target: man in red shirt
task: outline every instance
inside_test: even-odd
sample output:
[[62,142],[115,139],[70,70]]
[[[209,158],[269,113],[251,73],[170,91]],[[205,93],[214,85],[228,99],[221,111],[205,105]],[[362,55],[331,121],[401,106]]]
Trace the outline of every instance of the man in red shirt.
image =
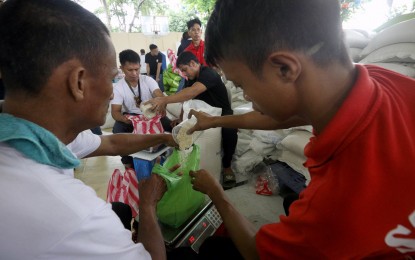
[[[204,170],[191,173],[193,188],[209,195],[219,212],[230,236],[236,247],[245,259],[362,259],[366,258],[385,259],[412,259],[415,255],[415,163],[415,80],[376,66],[352,64],[343,40],[339,0],[311,0],[307,1],[291,0],[218,0],[207,26],[206,37],[206,62],[222,69],[227,78],[243,89],[245,98],[253,103],[254,112],[238,116],[210,117],[198,112],[192,112],[199,119],[194,131],[217,126],[254,129],[275,129],[311,123],[315,135],[305,148],[306,164],[312,178],[309,185],[291,206],[289,217],[282,216],[279,223],[264,225],[258,232],[233,206],[218,183]],[[213,254],[216,250],[206,249],[203,244],[200,250],[201,254]]]
[[201,21],[197,18],[196,18],[187,22],[188,32],[192,40],[188,47],[184,50],[191,52],[197,57],[200,62],[200,64],[206,66],[206,62],[204,58],[204,42],[201,38],[202,34]]

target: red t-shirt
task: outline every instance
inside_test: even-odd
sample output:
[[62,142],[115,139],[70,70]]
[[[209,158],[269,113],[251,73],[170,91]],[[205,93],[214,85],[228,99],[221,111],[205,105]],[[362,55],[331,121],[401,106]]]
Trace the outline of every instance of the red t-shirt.
[[305,165],[309,169],[312,179],[309,185],[300,195],[300,199],[291,205],[289,217],[281,216],[280,223],[265,225],[259,231],[256,238],[257,249],[262,259],[360,259],[365,258],[388,259],[402,259],[406,255],[415,255],[415,80],[375,66],[366,66],[356,65],[358,72],[358,79],[342,106],[322,133],[312,138],[305,148],[305,154],[308,158]]
[[207,65],[204,58],[204,41],[202,40],[200,40],[199,46],[195,47],[192,41],[189,45],[185,50],[186,51],[192,52],[198,59],[200,63],[201,64],[207,66]]

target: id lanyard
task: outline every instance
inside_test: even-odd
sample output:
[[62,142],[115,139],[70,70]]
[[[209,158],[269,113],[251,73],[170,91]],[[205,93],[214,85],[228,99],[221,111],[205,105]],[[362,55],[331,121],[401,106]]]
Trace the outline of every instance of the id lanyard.
[[127,84],[132,93],[133,93],[135,102],[137,107],[139,107],[142,101],[141,100],[141,95],[140,80],[138,80],[138,95],[137,97],[134,91],[128,82],[126,81]]

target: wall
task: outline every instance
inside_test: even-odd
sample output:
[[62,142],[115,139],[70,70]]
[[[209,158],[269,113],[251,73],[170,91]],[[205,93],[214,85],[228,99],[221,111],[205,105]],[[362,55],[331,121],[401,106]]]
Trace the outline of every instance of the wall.
[[[139,53],[140,49],[145,49],[146,53],[150,51],[148,46],[153,43],[157,45],[160,51],[166,52],[169,48],[176,52],[181,40],[182,32],[170,32],[168,35],[155,37],[156,36],[147,36],[141,33],[121,33],[111,33],[111,38],[115,48],[117,54],[123,50],[127,49],[131,49]],[[118,62],[118,57],[117,61]]]

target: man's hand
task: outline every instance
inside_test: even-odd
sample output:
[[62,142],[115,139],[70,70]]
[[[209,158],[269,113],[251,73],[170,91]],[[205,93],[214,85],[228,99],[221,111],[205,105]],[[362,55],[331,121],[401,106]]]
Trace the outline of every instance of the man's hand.
[[167,114],[166,107],[163,108],[159,110],[157,110],[157,113],[163,117],[165,117]]
[[202,170],[194,171],[190,171],[189,174],[191,178],[191,182],[193,186],[193,189],[201,192],[208,195],[211,199],[216,193],[216,195],[221,194],[223,190],[222,187],[218,181],[214,178],[212,174],[211,174],[205,170],[201,169]]
[[128,124],[132,124],[132,121],[127,118],[127,115],[125,115],[124,118],[123,123]]
[[166,138],[167,138],[167,139],[164,144],[171,147],[175,147],[178,148],[178,145],[174,140],[173,136],[170,134],[168,134]]
[[147,179],[139,181],[139,192],[140,202],[139,206],[140,214],[140,223],[138,233],[138,242],[142,243],[153,259],[166,259],[166,254],[164,240],[157,220],[156,211],[156,206],[157,204],[163,196],[166,190],[166,184],[163,178],[156,174],[153,174]]
[[177,125],[181,123],[182,120],[180,119],[175,119],[171,121],[170,126],[173,128]]
[[213,124],[213,119],[216,118],[204,112],[202,112],[191,109],[189,113],[188,118],[189,118],[193,115],[196,117],[197,121],[195,125],[193,127],[188,130],[188,134],[191,134],[196,131],[200,131],[208,129],[214,127]]
[[167,104],[165,101],[165,97],[156,97],[152,99],[151,99],[144,103],[145,105],[150,104],[152,105],[151,111],[152,110],[156,111],[160,113],[165,113],[166,108]]
[[153,207],[155,208],[158,202],[162,197],[164,194],[166,190],[166,184],[163,178],[156,174],[151,174],[150,178],[142,180],[139,183],[139,191],[140,203],[140,207]]

